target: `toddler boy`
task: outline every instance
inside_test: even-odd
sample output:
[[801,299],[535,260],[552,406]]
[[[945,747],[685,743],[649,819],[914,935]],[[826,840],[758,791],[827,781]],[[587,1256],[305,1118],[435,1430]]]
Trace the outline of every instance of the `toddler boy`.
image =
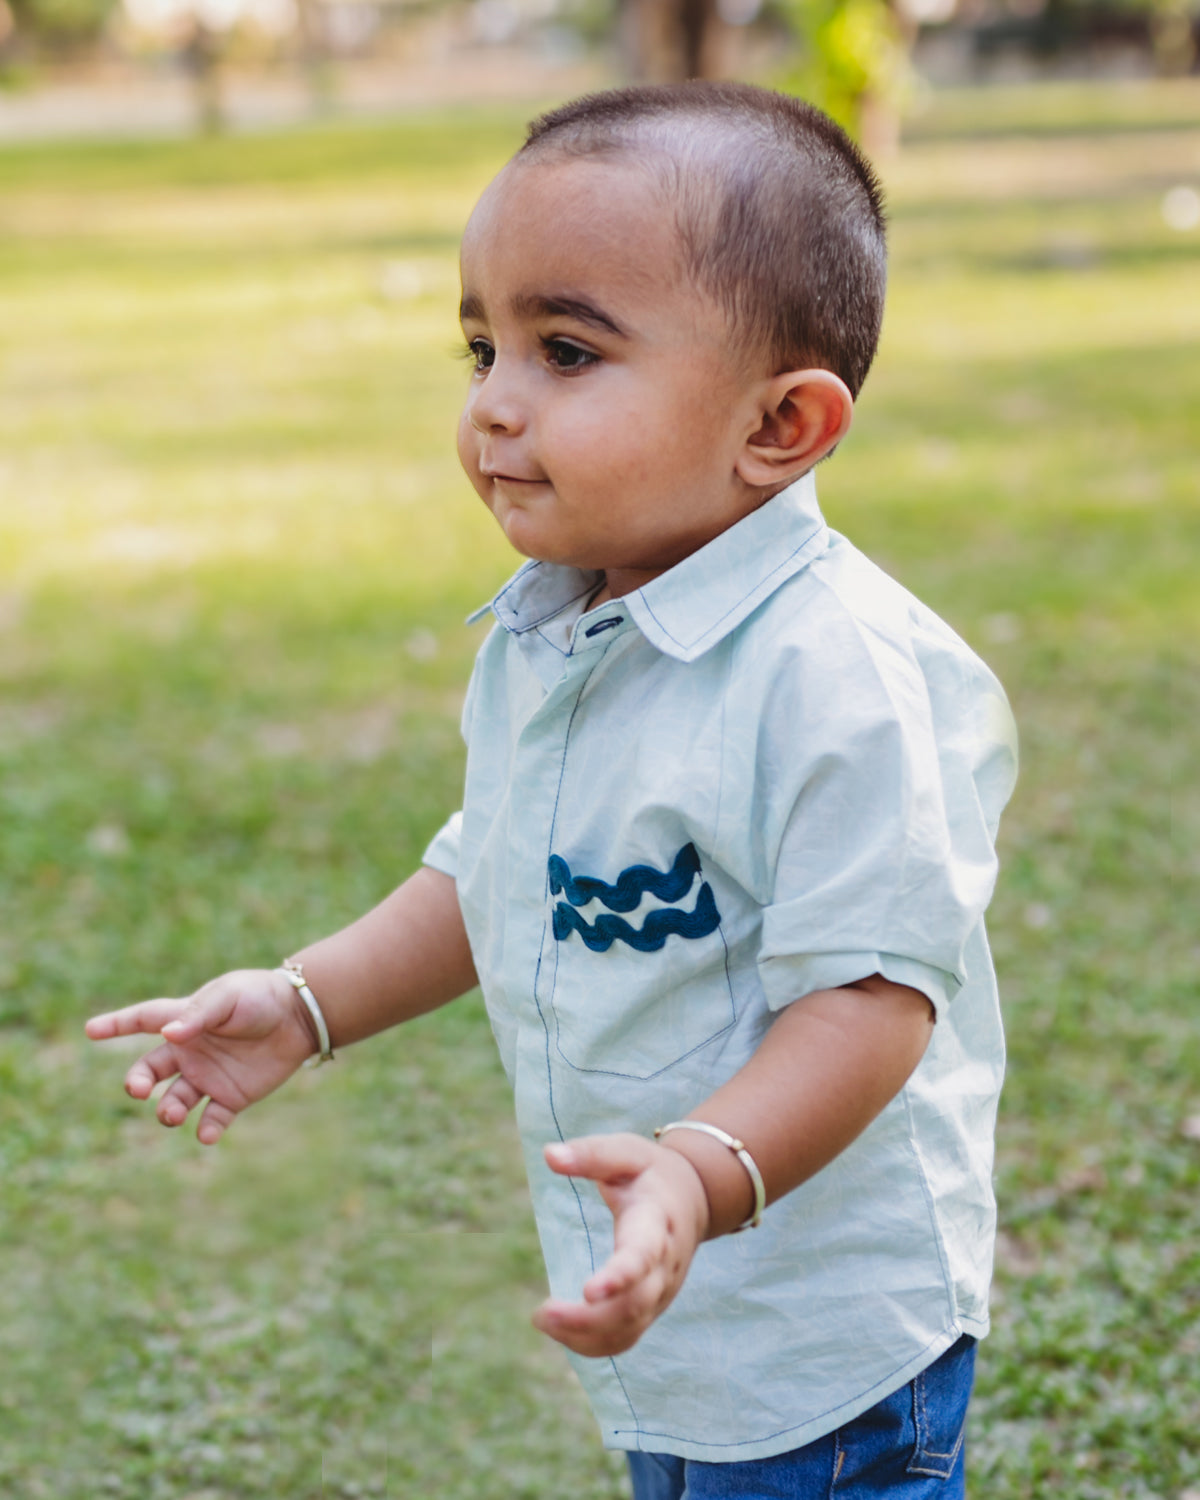
[[497,622],[480,651],[463,715],[468,757],[464,808],[432,842],[423,869],[364,919],[296,955],[300,972],[238,971],[185,999],[149,1001],[89,1022],[91,1037],[161,1030],[164,1040],[127,1074],[136,1098],[169,1079],[157,1115],[176,1126],[206,1097],[198,1134],[207,1144],[316,1050],[327,1052],[482,986],[516,1104],[551,1290],[535,1322],[570,1350],[609,1446],[628,1449],[638,1500],[709,1496],[962,1495],[962,1430],[976,1339],[985,1334],[993,1232],[992,1137],[1004,1052],[983,914],[995,879],[994,831],[1015,774],[1012,723],[996,680],[948,628],[821,521],[811,471],[843,438],[877,343],[886,280],[882,208],[872,172],[836,126],[805,104],[744,85],[686,85],[598,94],[544,116],[475,208],[463,240],[462,326],[473,361],[458,450],[472,482],[526,563],[489,606]]

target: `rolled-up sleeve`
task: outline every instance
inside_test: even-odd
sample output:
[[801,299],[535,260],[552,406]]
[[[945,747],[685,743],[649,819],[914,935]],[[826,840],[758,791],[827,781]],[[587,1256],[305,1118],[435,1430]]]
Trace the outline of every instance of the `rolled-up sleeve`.
[[458,873],[462,823],[462,814],[460,810],[451,816],[430,842],[422,857],[422,864],[456,879]]
[[[1011,791],[1012,775],[997,780],[994,769],[1004,741],[1011,747],[1011,720],[1001,691],[982,665],[964,664],[967,652],[937,651],[928,659],[891,651],[883,661],[861,635],[843,647],[859,659],[852,664],[853,694],[806,682],[775,695],[769,732],[776,737],[791,734],[792,754],[775,749],[774,766],[789,762],[794,774],[782,800],[778,784],[761,788],[772,896],[764,911],[758,970],[769,1005],[776,1010],[815,990],[837,987],[876,973],[925,993],[940,1012],[967,980],[965,953],[993,892],[997,865],[992,836],[998,811],[985,804]],[[810,759],[803,754],[804,726],[816,720],[820,753]]]
[[798,998],[818,990],[839,988],[876,974],[896,984],[910,987],[926,995],[938,1013],[948,1004],[960,987],[959,977],[925,963],[898,955],[866,951],[855,953],[784,954],[760,963],[760,974],[771,1010],[781,1010]]

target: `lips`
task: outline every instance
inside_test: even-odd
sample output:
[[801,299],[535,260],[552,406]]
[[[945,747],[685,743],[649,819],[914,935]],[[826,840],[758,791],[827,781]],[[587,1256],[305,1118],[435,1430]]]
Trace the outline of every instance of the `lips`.
[[480,469],[483,476],[489,480],[502,482],[522,484],[538,484],[547,482],[542,478],[498,472],[485,469]]

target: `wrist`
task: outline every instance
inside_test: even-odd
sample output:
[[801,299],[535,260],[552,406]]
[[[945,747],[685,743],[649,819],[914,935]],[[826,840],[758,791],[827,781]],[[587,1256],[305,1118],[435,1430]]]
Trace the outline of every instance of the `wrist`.
[[669,1152],[667,1170],[686,1195],[691,1209],[696,1245],[713,1237],[711,1229],[711,1203],[704,1177],[696,1165],[684,1152],[671,1150],[660,1142],[661,1147]]
[[306,1006],[293,986],[278,968],[271,971],[272,983],[281,1002],[285,1005],[290,1031],[296,1036],[298,1045],[302,1050],[302,1062],[320,1052],[320,1040],[315,1022]]
[[316,997],[307,983],[302,962],[294,957],[284,961],[279,971],[292,987],[305,1008],[317,1041],[317,1056],[309,1060],[309,1066],[316,1066],[334,1059],[334,1053],[325,1016]]
[[736,1231],[746,1222],[754,1208],[754,1193],[742,1166],[729,1150],[718,1142],[697,1132],[678,1130],[664,1135],[657,1143],[663,1148],[684,1159],[692,1169],[703,1193],[705,1210],[702,1240],[711,1240]]

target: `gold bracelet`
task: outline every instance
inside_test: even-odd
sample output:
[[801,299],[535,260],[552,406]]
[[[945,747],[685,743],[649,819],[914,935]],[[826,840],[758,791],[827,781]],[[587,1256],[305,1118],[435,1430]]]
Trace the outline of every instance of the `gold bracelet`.
[[762,1176],[756,1163],[742,1141],[716,1126],[699,1121],[683,1120],[671,1122],[655,1129],[654,1136],[656,1140],[673,1130],[686,1129],[701,1132],[715,1139],[734,1153],[750,1177],[754,1193],[754,1207],[751,1215],[732,1232],[738,1232],[759,1226],[766,1203],[765,1187]]
[[318,1039],[318,1053],[306,1061],[305,1066],[315,1067],[335,1059],[326,1022],[315,996],[305,980],[302,964],[297,960],[284,960],[279,970],[294,988],[310,1014],[316,1028]]

